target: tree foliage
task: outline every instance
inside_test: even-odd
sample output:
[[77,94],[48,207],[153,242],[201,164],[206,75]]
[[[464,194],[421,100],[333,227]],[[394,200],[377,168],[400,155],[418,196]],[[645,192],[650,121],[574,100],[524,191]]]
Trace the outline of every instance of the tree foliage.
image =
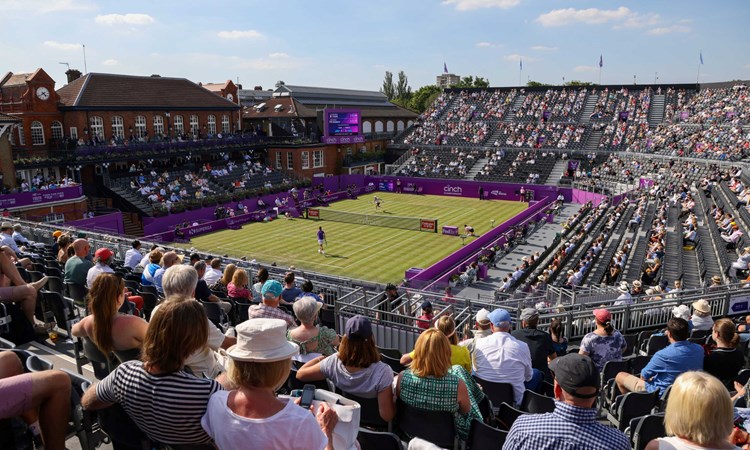
[[382,87],[381,86],[380,92],[386,96],[389,101],[395,97],[395,86],[393,80],[393,75],[391,71],[386,71]]
[[398,80],[395,86],[395,98],[396,98],[402,101],[407,100],[407,101],[412,97],[412,92],[411,88],[408,84],[408,79],[403,70],[398,73]]
[[551,85],[544,83],[543,83],[536,81],[530,80],[532,81],[528,81],[526,85],[528,87],[538,87],[551,86]]
[[563,84],[566,86],[593,86],[597,84],[590,82],[585,82],[578,80],[572,80]]
[[441,88],[435,85],[428,85],[420,88],[412,94],[411,98],[406,107],[419,113],[424,112],[437,97],[442,92]]
[[489,81],[482,77],[467,76],[462,78],[457,84],[450,86],[456,88],[485,88],[489,87]]

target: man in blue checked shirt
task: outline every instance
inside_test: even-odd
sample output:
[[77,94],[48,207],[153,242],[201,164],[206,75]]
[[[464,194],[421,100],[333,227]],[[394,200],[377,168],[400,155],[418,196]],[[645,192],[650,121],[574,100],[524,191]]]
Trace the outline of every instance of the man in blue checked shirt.
[[514,423],[503,446],[503,450],[626,450],[632,449],[625,434],[618,430],[599,423],[597,419],[597,410],[592,407],[599,394],[600,382],[599,372],[592,360],[587,356],[576,354],[570,354],[554,359],[549,367],[554,376],[554,393],[557,400],[554,412],[543,414],[530,414],[520,416]]

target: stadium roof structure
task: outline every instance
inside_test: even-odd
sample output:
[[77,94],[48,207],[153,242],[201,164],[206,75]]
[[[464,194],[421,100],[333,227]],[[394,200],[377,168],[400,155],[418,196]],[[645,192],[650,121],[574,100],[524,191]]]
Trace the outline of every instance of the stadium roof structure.
[[188,110],[236,110],[240,106],[215,94],[204,87],[184,78],[175,78],[156,76],[138,76],[97,73],[89,73],[56,91],[62,104],[60,110],[174,110],[179,109]]

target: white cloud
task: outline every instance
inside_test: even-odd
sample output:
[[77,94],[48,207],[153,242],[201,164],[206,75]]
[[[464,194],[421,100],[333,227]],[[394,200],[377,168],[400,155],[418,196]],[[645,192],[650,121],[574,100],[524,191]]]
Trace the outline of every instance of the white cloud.
[[591,66],[577,66],[572,70],[575,72],[581,73],[582,72],[592,72],[597,70],[597,67]]
[[466,11],[478,9],[495,8],[508,9],[517,6],[521,0],[443,0],[441,4],[448,5],[455,5],[455,9],[461,11]]
[[42,44],[45,46],[57,50],[67,51],[78,50],[82,50],[82,45],[80,44],[66,43],[62,43],[54,41],[46,41]]
[[553,47],[537,45],[538,46],[532,46],[531,49],[535,51],[557,51],[558,49],[558,47]]
[[513,62],[518,62],[522,60],[525,62],[532,62],[537,61],[537,58],[527,56],[519,54],[509,54],[511,55],[506,55],[502,58],[506,60],[506,61]]
[[107,66],[115,66],[119,64],[119,62],[115,59],[107,59],[102,62],[102,65]]
[[233,40],[244,39],[257,39],[262,38],[265,36],[259,32],[255,30],[234,30],[230,31],[221,31],[216,35],[220,38]]
[[489,42],[479,42],[475,45],[478,47],[490,47],[493,45]]
[[748,69],[750,69],[750,64],[747,64],[743,66],[743,68]]
[[16,11],[40,13],[46,13],[68,11],[86,11],[94,9],[94,5],[87,1],[67,0],[3,0],[2,5],[3,11]]
[[638,13],[626,7],[622,6],[616,9],[608,10],[595,8],[581,9],[570,8],[553,10],[547,13],[540,15],[535,21],[546,27],[562,26],[580,23],[593,25],[613,23],[615,28],[639,28],[647,26],[653,26],[659,23],[660,19],[660,15],[653,13]]
[[148,25],[154,23],[155,19],[151,16],[146,14],[129,13],[127,14],[116,14],[96,15],[95,21],[97,24],[109,26],[127,24],[125,25]]
[[275,52],[268,55],[268,57],[272,59],[282,59],[289,58],[289,56],[287,53],[279,52]]
[[648,31],[647,34],[654,35],[663,35],[673,33],[686,33],[692,30],[690,27],[682,25],[674,25],[666,27],[660,27],[654,28]]

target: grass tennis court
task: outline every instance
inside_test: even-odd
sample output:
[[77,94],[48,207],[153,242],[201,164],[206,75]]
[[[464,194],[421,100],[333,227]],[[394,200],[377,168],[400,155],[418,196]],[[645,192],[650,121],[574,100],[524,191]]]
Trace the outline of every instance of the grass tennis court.
[[[248,260],[254,259],[263,264],[275,262],[281,266],[293,265],[297,268],[365,280],[381,282],[395,282],[403,279],[405,270],[411,267],[425,268],[460,248],[462,243],[459,237],[433,233],[319,220],[296,219],[290,220],[281,218],[271,222],[246,224],[241,230],[226,230],[193,238],[190,245],[203,252],[238,257],[246,256]],[[503,201],[482,201],[475,199],[388,193],[376,193],[383,201],[384,212],[375,212],[372,194],[360,196],[357,200],[347,200],[334,203],[327,208],[336,210],[367,214],[437,218],[439,228],[445,225],[457,226],[462,234],[464,224],[472,225],[479,236],[490,229],[492,219],[497,226],[527,208],[527,203]],[[323,227],[327,238],[326,255],[319,255],[316,234],[319,225]]]

